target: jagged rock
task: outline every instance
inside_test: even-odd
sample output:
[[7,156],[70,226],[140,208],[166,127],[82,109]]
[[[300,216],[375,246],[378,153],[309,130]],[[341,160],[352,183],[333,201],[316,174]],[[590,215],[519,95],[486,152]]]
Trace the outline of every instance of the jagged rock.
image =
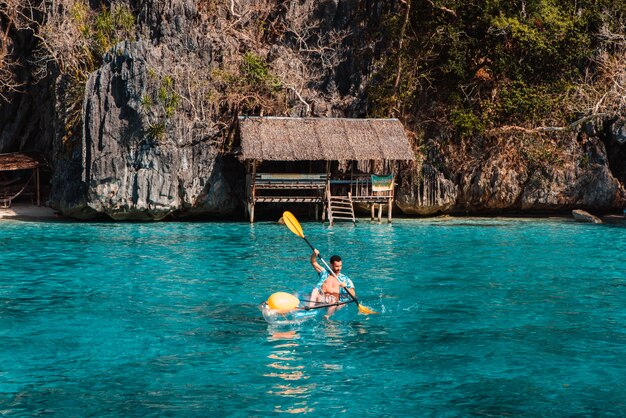
[[611,135],[615,141],[621,144],[626,143],[626,120],[623,116],[618,119],[611,126]]
[[472,171],[461,176],[460,183],[461,190],[456,210],[467,211],[493,211],[510,209],[514,208],[523,190],[523,186],[527,176],[525,168],[513,163],[494,153],[484,164],[477,164]]
[[[141,41],[123,43],[107,54],[104,65],[90,76],[86,89],[83,113],[84,123],[83,139],[56,145],[64,156],[57,164],[50,201],[52,205],[68,215],[83,218],[106,215],[114,219],[160,219],[171,214],[178,217],[191,215],[232,213],[240,206],[242,187],[233,190],[233,183],[241,182],[243,171],[225,175],[227,170],[218,152],[217,138],[224,133],[224,109],[214,104],[203,106],[185,98],[183,109],[164,121],[163,112],[146,108],[144,99],[156,90],[154,75],[183,73],[185,85],[193,97],[193,82],[209,83],[212,69],[224,70],[240,60],[243,53],[250,50],[249,37],[236,31],[226,31],[223,25],[232,23],[224,16],[241,12],[239,3],[231,10],[221,6],[204,16],[198,14],[199,8],[213,7],[190,0],[174,0],[167,2],[148,0],[138,6],[137,30]],[[334,86],[335,80],[342,80],[348,90],[356,81],[341,74],[319,69],[310,71],[323,77],[312,79],[304,77],[306,88],[301,92],[312,108],[293,106],[288,111],[298,117],[307,111],[328,116],[344,115],[346,108],[351,106],[354,112],[363,113],[362,106],[351,104],[358,101],[353,94],[339,93]],[[361,28],[350,16],[364,11],[352,4],[339,6],[307,1],[280,10],[294,26],[309,29],[319,23],[327,26],[317,28],[325,33],[332,29]],[[298,48],[288,43],[273,49],[265,45],[256,45],[252,53],[267,57],[271,69],[292,82],[293,71],[300,71],[302,66],[290,68],[303,57],[297,55]],[[365,73],[365,67],[357,66],[349,75]],[[375,19],[382,11],[369,10],[368,18]],[[202,115],[194,119],[188,115],[201,107]],[[160,129],[162,138],[154,138],[155,127]]]
[[[82,188],[75,189],[76,195],[59,201],[57,206],[65,214],[82,218],[106,215],[116,220],[159,220],[171,214],[182,216],[213,213],[224,214],[236,208],[240,200],[232,191],[222,172],[217,148],[211,140],[211,132],[206,132],[198,138],[193,126],[182,119],[167,120],[163,115],[154,115],[142,108],[143,98],[150,94],[151,70],[172,61],[172,52],[165,46],[156,47],[142,42],[125,42],[108,54],[102,67],[90,76],[87,86],[83,112],[84,118],[84,130],[83,139],[74,159],[80,158]],[[164,131],[158,137],[151,133],[154,123],[164,123]]]
[[[218,104],[210,104],[199,119],[190,117],[191,109],[201,107],[187,99],[175,114],[164,119],[163,113],[146,107],[143,99],[159,88],[159,78],[183,67],[196,68],[202,83],[211,83],[211,71],[236,66],[244,53],[251,52],[265,59],[272,72],[284,80],[288,105],[284,113],[295,116],[362,117],[373,113],[368,95],[377,60],[392,43],[376,42],[370,31],[390,11],[398,12],[396,3],[322,2],[307,0],[280,5],[273,9],[271,3],[221,3],[186,0],[132,2],[134,12],[138,12],[136,32],[139,40],[122,43],[107,55],[105,63],[91,75],[85,92],[83,132],[65,132],[74,103],[63,98],[74,86],[63,86],[67,79],[54,67],[44,85],[31,88],[0,107],[0,150],[16,151],[44,150],[55,166],[50,203],[65,214],[83,219],[106,215],[115,219],[161,219],[169,214],[176,217],[231,212],[238,208],[241,190],[233,186],[244,177],[242,172],[231,171],[218,149],[217,138],[228,130],[227,111]],[[561,150],[564,162],[527,161],[513,150],[521,143],[507,144],[507,138],[490,143],[486,137],[467,138],[464,146],[441,148],[438,156],[426,156],[423,165],[401,173],[396,195],[399,208],[407,214],[429,215],[448,212],[557,211],[582,207],[592,210],[621,209],[625,202],[626,165],[623,158],[626,140],[626,117],[615,120],[593,121],[582,126],[578,141],[567,142]],[[291,33],[308,32],[319,45],[325,34],[337,34],[341,41],[323,49],[337,52],[330,61],[315,54],[302,54],[301,39],[296,36],[253,36],[242,32],[245,25],[256,27],[248,9],[253,7],[271,14]],[[438,127],[424,131],[425,143],[454,143],[454,137],[444,138]],[[421,120],[405,120],[407,129],[417,129]],[[600,138],[610,147],[608,157]],[[48,149],[54,135],[53,152]],[[195,91],[191,82],[187,90]]]
[[597,224],[603,223],[601,219],[596,216],[589,213],[583,210],[574,210],[573,209],[572,214],[576,221],[592,223]]
[[481,212],[530,211],[560,211],[581,206],[605,211],[621,207],[626,196],[623,186],[611,172],[603,143],[597,138],[586,138],[583,147],[585,152],[581,157],[553,163],[538,161],[532,163],[520,164],[519,158],[510,157],[516,153],[510,149],[512,142],[507,145],[506,141],[502,141],[481,159],[475,162],[459,173],[458,182],[460,189],[458,203],[452,210],[472,213]]
[[570,209],[578,207],[592,208],[596,210],[608,211],[622,206],[626,195],[622,184],[614,177],[609,168],[604,144],[596,139],[589,139],[586,145],[588,164],[582,168],[576,160],[559,166],[546,167],[533,173],[525,186],[521,201],[521,210],[557,210]]
[[456,185],[428,163],[421,165],[416,165],[410,169],[404,171],[401,177],[401,181],[396,191],[395,196],[397,205],[403,213],[411,215],[431,215],[448,211],[455,203],[457,198],[458,190]]
[[545,171],[536,171],[531,177],[522,195],[521,206],[522,210],[560,210],[580,206],[602,210],[609,210],[620,204],[615,203],[623,200],[623,190],[620,184],[611,174],[607,166],[598,166],[590,170],[583,171],[574,169],[568,170],[555,168]]

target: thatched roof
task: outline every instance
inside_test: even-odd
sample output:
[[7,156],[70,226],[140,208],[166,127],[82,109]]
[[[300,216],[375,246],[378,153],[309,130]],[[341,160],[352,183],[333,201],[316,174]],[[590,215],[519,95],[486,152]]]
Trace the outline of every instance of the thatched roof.
[[35,168],[40,164],[35,160],[27,155],[16,153],[12,153],[8,154],[0,154],[0,171],[10,171],[31,169]]
[[327,160],[414,160],[414,154],[402,125],[398,119],[365,119],[319,118],[257,117],[240,117],[240,132],[242,155],[243,160],[293,161],[308,160],[312,161]]

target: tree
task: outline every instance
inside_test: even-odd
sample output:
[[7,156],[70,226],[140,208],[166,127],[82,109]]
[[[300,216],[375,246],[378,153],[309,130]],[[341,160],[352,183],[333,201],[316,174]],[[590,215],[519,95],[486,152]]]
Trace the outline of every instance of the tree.
[[40,25],[40,18],[43,7],[41,1],[25,0],[1,0],[0,5],[0,99],[8,100],[11,93],[19,91],[29,82],[28,71],[29,64],[22,51],[18,50],[15,39],[25,32],[36,33]]

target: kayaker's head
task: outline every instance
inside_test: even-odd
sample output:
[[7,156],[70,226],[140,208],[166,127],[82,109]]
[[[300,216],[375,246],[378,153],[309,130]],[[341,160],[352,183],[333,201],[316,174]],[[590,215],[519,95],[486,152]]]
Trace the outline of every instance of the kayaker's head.
[[333,255],[330,259],[330,265],[334,273],[338,275],[340,272],[342,268],[342,261],[341,257],[337,255]]

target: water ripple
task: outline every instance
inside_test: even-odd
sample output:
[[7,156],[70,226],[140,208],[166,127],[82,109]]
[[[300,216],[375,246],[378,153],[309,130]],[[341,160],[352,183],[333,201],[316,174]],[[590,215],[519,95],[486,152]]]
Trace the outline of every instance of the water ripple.
[[361,414],[369,416],[578,415],[620,415],[624,411],[626,336],[626,246],[622,227],[585,225],[563,220],[451,219],[399,220],[392,224],[329,227],[314,223],[303,223],[308,238],[327,256],[337,253],[344,257],[344,270],[354,279],[361,302],[382,313],[364,317],[351,304],[327,321],[318,317],[293,326],[271,327],[262,319],[257,305],[273,292],[309,289],[317,280],[308,262],[310,248],[285,228],[275,223],[171,223],[149,224],[1,222],[0,236],[0,414],[23,416],[49,415],[70,416],[187,416],[204,415]]

